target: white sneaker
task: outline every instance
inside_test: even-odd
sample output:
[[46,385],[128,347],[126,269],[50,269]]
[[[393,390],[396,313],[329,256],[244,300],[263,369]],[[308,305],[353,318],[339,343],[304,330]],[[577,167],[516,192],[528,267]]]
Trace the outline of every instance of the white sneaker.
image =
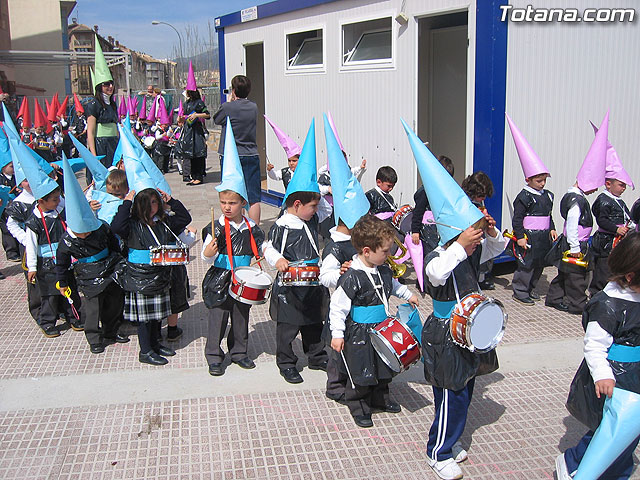
[[451,458],[441,461],[436,461],[429,458],[429,465],[436,474],[441,478],[445,480],[453,480],[462,479],[463,477],[462,471],[453,458]]
[[568,472],[568,468],[564,457],[564,453],[561,453],[555,460],[557,479],[560,480],[571,480],[571,477]]
[[468,459],[468,455],[467,452],[462,446],[460,442],[456,442],[452,447],[452,456],[456,463],[460,463],[463,462]]

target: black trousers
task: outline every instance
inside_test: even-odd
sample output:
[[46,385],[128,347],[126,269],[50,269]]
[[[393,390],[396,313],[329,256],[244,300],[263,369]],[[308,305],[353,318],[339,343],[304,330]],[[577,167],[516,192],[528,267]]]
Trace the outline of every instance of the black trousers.
[[290,368],[295,368],[298,359],[293,350],[292,343],[298,334],[301,334],[304,352],[308,358],[309,365],[317,366],[327,361],[327,354],[324,348],[324,344],[322,337],[323,324],[297,325],[280,322],[277,322],[276,331],[276,361],[277,365],[281,371]]
[[337,400],[344,397],[346,388],[349,381],[347,376],[340,372],[340,368],[339,367],[342,361],[340,353],[337,352],[331,348],[329,348],[328,355],[327,374],[326,395],[330,398]]
[[38,321],[41,305],[41,301],[40,290],[38,286],[34,283],[30,283],[27,278],[27,272],[24,272],[26,284],[27,292],[28,305],[29,311],[32,317],[35,321],[39,323],[39,319]]
[[205,347],[205,356],[208,364],[219,363],[223,362],[226,353],[221,349],[221,344],[230,318],[231,324],[227,339],[228,350],[232,360],[237,361],[247,357],[248,339],[248,332],[249,314],[251,305],[239,302],[228,296],[226,301],[220,306],[209,310],[208,329],[207,339]]
[[45,329],[49,326],[55,326],[59,313],[62,313],[67,321],[82,324],[81,307],[81,301],[76,291],[72,291],[71,298],[81,320],[76,319],[70,304],[66,298],[59,294],[55,295],[41,296],[41,305],[38,319],[38,323],[41,328]]
[[592,260],[594,267],[593,275],[591,283],[589,287],[589,291],[591,296],[602,290],[606,285],[608,283],[611,272],[608,265],[608,257],[597,257]]
[[571,313],[578,313],[583,311],[587,301],[586,291],[587,285],[587,270],[582,273],[564,272],[558,269],[558,274],[552,281],[549,288],[546,299],[546,305],[551,305],[561,303],[565,299]]
[[354,389],[350,384],[345,391],[345,400],[352,416],[371,415],[371,409],[376,407],[380,408],[385,406],[389,400],[389,386],[390,380],[381,380],[377,385],[367,386],[356,385]]
[[183,165],[183,176],[187,176],[190,175],[193,180],[197,180],[202,181],[205,173],[205,165],[206,157],[196,157],[188,159],[185,157]]
[[516,298],[523,299],[529,297],[530,293],[535,290],[536,287],[543,271],[543,267],[540,267],[528,269],[523,268],[520,264],[513,276],[512,285],[513,291]]
[[168,173],[169,169],[169,162],[170,154],[165,155],[161,154],[156,151],[154,151],[152,158],[155,164],[158,168],[160,170],[164,173]]
[[82,302],[83,312],[83,317],[85,321],[85,335],[89,345],[100,344],[104,338],[114,338],[118,331],[122,317],[124,305],[124,293],[120,287],[115,283],[111,283],[103,292],[96,296],[89,298],[85,297]]

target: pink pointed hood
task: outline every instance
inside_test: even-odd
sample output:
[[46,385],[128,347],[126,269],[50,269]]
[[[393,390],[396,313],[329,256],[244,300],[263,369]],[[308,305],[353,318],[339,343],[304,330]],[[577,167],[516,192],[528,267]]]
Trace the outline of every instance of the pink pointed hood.
[[[624,168],[620,159],[613,145],[607,140],[606,168],[605,173],[605,178],[618,180],[628,185],[633,189],[635,189],[634,184],[629,174]],[[599,129],[591,122],[590,121],[596,135]]]
[[518,156],[520,160],[525,179],[527,179],[543,173],[550,175],[550,172],[529,144],[510,117],[505,113],[506,118],[513,138]]
[[604,185],[606,164],[609,113],[608,110],[605,116],[578,173],[576,179],[579,187],[583,192],[594,190]]
[[193,69],[192,63],[190,60],[189,66],[186,90],[196,91],[197,90],[197,86],[195,78],[194,70]]
[[337,141],[340,148],[343,153],[347,153],[341,141],[339,136],[334,122],[331,114],[328,110],[327,113],[327,118],[331,128]]
[[161,95],[158,95],[158,115],[160,122],[161,125],[170,125],[171,123],[166,107],[164,99]]
[[118,109],[118,115],[122,117],[126,116],[127,112],[126,96],[122,95],[120,98],[120,101]]
[[184,117],[184,109],[182,100],[180,100],[178,112],[177,114],[178,118],[183,117]]
[[147,99],[146,95],[144,96],[143,97],[142,104],[138,117],[141,120],[145,120],[147,116],[146,113],[146,103]]
[[129,116],[137,114],[138,102],[138,98],[135,96],[131,96],[133,97],[129,97],[128,108]]
[[300,146],[294,141],[283,131],[276,125],[264,114],[264,117],[272,128],[277,138],[284,150],[287,156],[287,158],[291,158],[296,155],[300,155],[302,150]]

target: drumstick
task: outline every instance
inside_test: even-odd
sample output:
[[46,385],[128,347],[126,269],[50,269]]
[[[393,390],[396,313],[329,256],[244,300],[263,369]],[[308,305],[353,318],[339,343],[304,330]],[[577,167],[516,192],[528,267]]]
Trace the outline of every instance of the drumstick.
[[436,220],[427,219],[427,223],[440,225],[443,226],[459,231],[463,232],[465,230],[464,229],[447,224],[440,222],[434,221]]
[[344,355],[343,350],[341,350],[340,353],[344,363],[349,379],[353,388],[355,389],[355,385],[354,383],[349,369]]
[[83,193],[86,193],[89,188],[93,186],[95,182],[93,180],[83,191]]
[[253,266],[258,263],[262,261],[264,258],[265,257],[260,257],[256,259],[248,266]]

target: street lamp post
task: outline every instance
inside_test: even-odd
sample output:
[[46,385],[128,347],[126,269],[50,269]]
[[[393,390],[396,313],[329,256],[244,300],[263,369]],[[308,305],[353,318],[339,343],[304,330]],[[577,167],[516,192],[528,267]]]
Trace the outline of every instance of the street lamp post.
[[172,24],[166,22],[154,20],[150,23],[153,25],[160,25],[160,24],[169,26],[170,27],[175,31],[178,37],[179,41],[179,57],[177,64],[179,68],[180,60],[184,59],[183,53],[182,40],[181,36],[179,32]]

